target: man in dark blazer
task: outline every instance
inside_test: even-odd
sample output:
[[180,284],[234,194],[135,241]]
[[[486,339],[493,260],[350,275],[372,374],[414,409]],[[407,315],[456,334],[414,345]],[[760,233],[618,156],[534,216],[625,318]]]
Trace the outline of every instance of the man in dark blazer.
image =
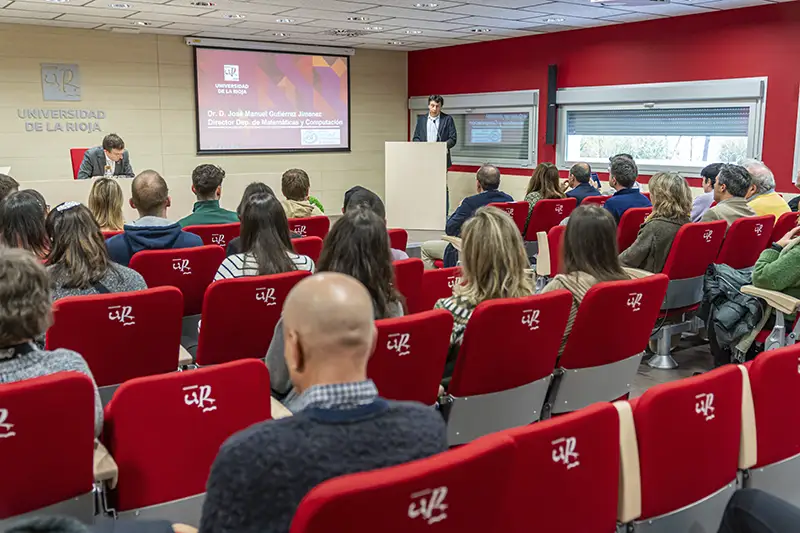
[[414,142],[447,142],[447,167],[453,166],[450,151],[456,144],[457,140],[457,133],[454,121],[451,116],[441,112],[444,100],[442,96],[438,95],[430,95],[428,102],[429,115],[418,117],[413,138]]
[[78,173],[77,179],[90,179],[93,177],[103,176],[107,174],[106,167],[110,167],[108,174],[133,178],[134,172],[130,163],[128,153],[125,149],[124,141],[117,135],[112,133],[104,137],[102,146],[91,148],[86,151]]

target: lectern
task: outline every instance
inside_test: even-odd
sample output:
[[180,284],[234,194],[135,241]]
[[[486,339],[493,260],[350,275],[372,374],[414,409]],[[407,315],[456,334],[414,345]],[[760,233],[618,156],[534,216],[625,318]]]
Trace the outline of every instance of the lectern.
[[387,227],[411,230],[434,230],[443,231],[446,219],[446,201],[447,157],[446,142],[385,142],[385,191],[387,219]]

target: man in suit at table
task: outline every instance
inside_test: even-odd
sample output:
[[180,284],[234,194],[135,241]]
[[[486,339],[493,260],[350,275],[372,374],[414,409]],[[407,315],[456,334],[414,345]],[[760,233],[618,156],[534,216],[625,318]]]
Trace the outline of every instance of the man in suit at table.
[[86,150],[76,179],[89,179],[100,176],[120,176],[133,178],[134,174],[124,142],[118,135],[113,133],[104,137],[102,145]]

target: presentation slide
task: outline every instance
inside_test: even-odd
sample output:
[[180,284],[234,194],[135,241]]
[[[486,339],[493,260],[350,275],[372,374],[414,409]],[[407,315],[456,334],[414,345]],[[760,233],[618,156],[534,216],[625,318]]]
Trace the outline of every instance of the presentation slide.
[[528,113],[513,113],[509,114],[470,114],[466,116],[466,145],[495,145],[499,144],[520,145],[528,129],[527,119]]
[[344,57],[195,47],[198,141],[198,152],[237,152],[338,151],[350,150],[349,110],[349,57]]

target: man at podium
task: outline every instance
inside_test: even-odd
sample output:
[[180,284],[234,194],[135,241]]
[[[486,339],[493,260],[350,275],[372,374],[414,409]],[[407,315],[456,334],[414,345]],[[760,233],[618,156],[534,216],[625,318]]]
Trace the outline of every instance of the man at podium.
[[443,97],[439,95],[430,95],[428,101],[429,114],[418,117],[413,138],[413,142],[447,142],[447,167],[453,166],[450,151],[455,145],[457,141],[457,132],[453,118],[441,111],[444,101]]

